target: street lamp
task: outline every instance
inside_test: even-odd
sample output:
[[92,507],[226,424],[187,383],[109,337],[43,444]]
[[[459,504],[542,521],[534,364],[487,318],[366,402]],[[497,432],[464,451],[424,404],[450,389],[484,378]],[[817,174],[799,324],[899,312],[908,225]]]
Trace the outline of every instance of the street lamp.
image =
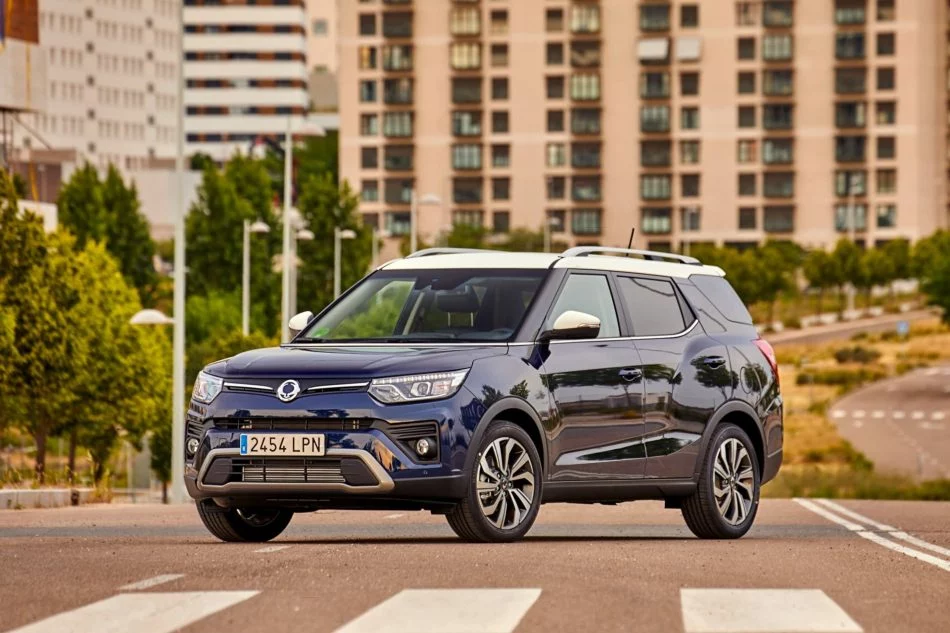
[[550,216],[545,211],[545,220],[543,226],[544,248],[544,253],[550,253],[552,246],[552,230],[558,223],[556,219]]
[[374,226],[372,230],[372,244],[371,267],[374,271],[378,267],[379,263],[378,261],[379,257],[379,240],[391,237],[390,231],[381,231],[378,227]]
[[243,229],[243,257],[242,280],[242,332],[244,337],[249,336],[250,307],[250,237],[251,233],[262,234],[270,233],[270,227],[265,223],[259,220],[253,223],[245,219]]
[[410,253],[414,253],[417,249],[418,235],[418,207],[424,205],[438,206],[442,204],[442,200],[438,195],[430,193],[423,195],[418,199],[414,189],[410,194]]
[[138,312],[130,318],[130,324],[138,326],[147,325],[173,325],[175,320],[158,310],[152,309],[146,309]]
[[[850,173],[848,179],[848,192],[849,196],[847,226],[849,241],[854,245],[856,237],[856,209],[855,202],[857,173]],[[854,280],[850,280],[847,289],[847,311],[849,316],[853,316],[855,309],[855,291]]]
[[347,239],[347,240],[357,238],[356,232],[350,229],[341,229],[337,226],[334,230],[334,299],[340,296],[341,292],[341,254],[342,240]]
[[299,270],[298,243],[301,241],[314,241],[315,235],[311,230],[307,229],[302,219],[299,224],[300,227],[294,235],[292,250],[292,254],[290,310],[289,314],[293,315],[297,315],[298,276]]

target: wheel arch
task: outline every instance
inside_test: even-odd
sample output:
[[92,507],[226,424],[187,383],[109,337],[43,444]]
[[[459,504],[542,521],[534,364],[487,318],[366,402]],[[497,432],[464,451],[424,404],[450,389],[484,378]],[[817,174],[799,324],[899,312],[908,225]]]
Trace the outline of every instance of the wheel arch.
[[528,434],[538,451],[541,462],[543,473],[547,471],[548,457],[547,445],[540,417],[531,405],[519,398],[513,397],[506,397],[490,405],[481,418],[472,436],[466,461],[466,473],[472,473],[477,452],[475,448],[480,444],[482,437],[492,423],[497,420],[502,420],[510,422],[520,427]]
[[753,444],[759,469],[760,477],[764,477],[766,454],[766,450],[762,428],[755,410],[745,402],[733,400],[726,403],[716,411],[710,419],[703,434],[700,454],[697,459],[694,474],[694,479],[698,479],[700,471],[713,436],[719,426],[724,423],[734,424],[746,432]]

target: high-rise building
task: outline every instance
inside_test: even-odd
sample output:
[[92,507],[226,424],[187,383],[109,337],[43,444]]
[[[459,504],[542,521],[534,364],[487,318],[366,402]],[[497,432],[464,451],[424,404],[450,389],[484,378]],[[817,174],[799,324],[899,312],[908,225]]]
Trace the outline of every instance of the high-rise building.
[[626,245],[631,228],[637,227],[636,245],[664,249],[685,249],[698,242],[750,246],[769,239],[794,240],[805,245],[827,245],[852,232],[861,243],[921,237],[947,224],[947,2],[912,0],[543,0],[340,0],[340,51],[341,173],[361,190],[364,220],[396,235],[409,233],[411,194],[433,203],[418,208],[420,234],[428,241],[452,223],[479,224],[499,233],[521,226],[537,229],[549,222],[556,239],[574,244]]
[[246,151],[262,137],[280,138],[285,132],[289,121],[302,121],[308,111],[307,34],[307,11],[303,0],[185,0],[184,34],[186,91],[185,95],[187,152],[204,152],[217,160],[225,160],[236,151]]
[[[59,164],[88,162],[103,168],[111,162],[127,173],[151,167],[157,160],[174,158],[177,131],[176,94],[178,76],[178,0],[42,0],[38,6],[39,41],[45,64],[46,100],[32,115],[23,115],[14,129],[15,163],[42,171],[38,180],[48,192],[56,192],[60,176]],[[14,11],[29,3],[13,2]]]
[[338,59],[337,0],[307,0],[308,16],[308,63],[310,100],[312,109],[321,112],[336,111],[338,106],[337,75]]

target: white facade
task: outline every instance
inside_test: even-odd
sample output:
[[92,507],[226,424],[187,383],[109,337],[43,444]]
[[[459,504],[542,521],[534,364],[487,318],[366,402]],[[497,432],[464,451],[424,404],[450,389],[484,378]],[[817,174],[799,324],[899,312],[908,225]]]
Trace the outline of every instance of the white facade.
[[236,152],[246,153],[259,136],[280,137],[286,132],[289,118],[298,129],[309,108],[307,85],[307,15],[303,0],[292,1],[285,5],[255,5],[245,0],[222,5],[186,6],[185,11],[186,151],[190,154],[202,151],[216,160],[225,160]]
[[177,137],[176,96],[178,76],[178,25],[180,0],[40,0],[40,46],[46,58],[47,98],[44,107],[35,114],[21,117],[39,138],[18,125],[14,138],[14,148],[36,150],[38,154],[48,149],[73,155],[77,162],[87,161],[103,169],[111,162],[127,173],[147,168],[155,159],[174,158]]

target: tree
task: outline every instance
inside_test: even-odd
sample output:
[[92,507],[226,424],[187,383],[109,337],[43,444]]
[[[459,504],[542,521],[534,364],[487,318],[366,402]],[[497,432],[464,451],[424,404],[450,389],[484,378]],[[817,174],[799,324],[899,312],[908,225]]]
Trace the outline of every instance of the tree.
[[825,293],[830,288],[836,287],[839,283],[840,276],[837,270],[837,263],[829,253],[822,249],[816,249],[809,252],[805,257],[803,263],[803,273],[811,289],[817,291],[817,313],[822,315],[822,305]]
[[75,171],[60,191],[57,201],[58,222],[61,227],[67,229],[75,236],[78,249],[84,247],[88,240],[102,240],[106,238],[111,218],[104,201],[102,187],[97,171],[91,164],[87,163]]
[[779,243],[770,242],[761,248],[747,251],[742,256],[746,261],[747,268],[754,272],[758,300],[767,302],[769,306],[769,323],[773,323],[775,319],[775,307],[780,295],[794,288],[793,275],[800,259],[800,253]]
[[913,253],[913,267],[919,276],[921,289],[927,296],[929,304],[940,307],[943,311],[943,320],[950,325],[950,232],[942,230],[917,243]]
[[253,332],[246,338],[239,329],[212,337],[190,346],[187,352],[187,365],[186,369],[188,384],[193,383],[199,372],[207,365],[216,361],[231,357],[245,351],[276,346],[279,342],[275,339],[265,336],[258,332]]
[[[298,198],[304,184],[313,176],[322,177],[329,174],[331,180],[336,186],[340,184],[338,167],[339,163],[339,133],[335,130],[327,130],[324,137],[307,137],[295,143],[293,155],[293,180]],[[281,198],[283,194],[284,158],[283,138],[280,145],[269,147],[264,159],[265,166],[271,177],[275,194]]]
[[835,263],[835,269],[839,275],[835,281],[838,287],[839,301],[845,286],[850,283],[855,284],[860,280],[863,274],[861,268],[862,263],[861,248],[850,240],[843,238],[838,241],[832,253],[832,257]]
[[459,248],[482,249],[486,247],[486,241],[488,237],[488,232],[483,226],[464,223],[458,223],[453,226],[451,231],[446,237],[446,242],[449,247]]
[[872,249],[862,253],[860,272],[860,276],[857,282],[857,287],[863,290],[865,294],[867,307],[871,307],[873,288],[877,286],[887,286],[895,279],[895,268],[893,260],[882,249]]

